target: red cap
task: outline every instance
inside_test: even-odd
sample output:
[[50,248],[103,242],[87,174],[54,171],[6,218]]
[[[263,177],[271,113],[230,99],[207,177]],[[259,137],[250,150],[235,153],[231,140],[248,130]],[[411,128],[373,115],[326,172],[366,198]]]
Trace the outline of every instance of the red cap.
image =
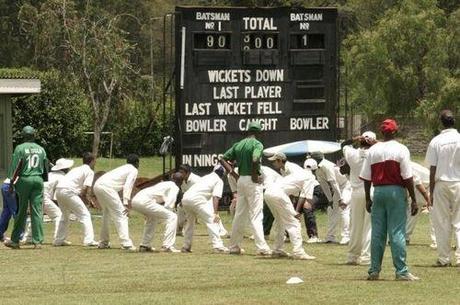
[[380,126],[380,131],[383,133],[393,133],[397,131],[398,130],[398,126],[395,120],[391,119],[385,119]]

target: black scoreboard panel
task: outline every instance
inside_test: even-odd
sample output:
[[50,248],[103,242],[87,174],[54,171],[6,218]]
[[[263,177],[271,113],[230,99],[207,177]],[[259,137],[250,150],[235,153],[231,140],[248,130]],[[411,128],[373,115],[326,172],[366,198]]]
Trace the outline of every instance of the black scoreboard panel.
[[254,120],[259,120],[264,128],[260,138],[266,147],[307,139],[336,140],[337,76],[337,10],[333,8],[246,8],[176,7],[176,14],[176,155],[176,163],[186,163],[196,168],[213,166],[220,155],[236,141],[243,137],[248,124]]

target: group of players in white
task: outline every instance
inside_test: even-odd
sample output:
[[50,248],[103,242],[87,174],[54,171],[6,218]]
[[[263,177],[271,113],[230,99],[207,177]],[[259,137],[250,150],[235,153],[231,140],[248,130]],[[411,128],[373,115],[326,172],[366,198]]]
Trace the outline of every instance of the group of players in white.
[[[238,192],[245,184],[236,180],[238,169],[234,166],[231,174],[220,164],[216,165],[211,173],[199,178],[188,165],[183,165],[167,180],[134,192],[140,159],[135,155],[129,155],[126,164],[112,170],[95,179],[94,168],[96,160],[90,152],[83,155],[83,165],[72,168],[73,160],[59,159],[54,166],[45,185],[44,196],[44,213],[55,222],[53,246],[66,246],[71,244],[67,239],[72,215],[83,225],[83,245],[103,249],[110,248],[110,222],[114,223],[122,248],[129,251],[153,252],[152,242],[157,224],[165,223],[161,252],[191,252],[195,225],[198,220],[206,226],[214,253],[243,254],[244,250],[240,248],[243,233],[248,232],[253,235],[257,254],[262,256],[283,257],[304,260],[316,259],[304,250],[300,218],[302,210],[315,204],[314,189],[320,186],[329,203],[327,210],[328,226],[324,243],[348,244],[347,265],[369,264],[370,258],[371,226],[370,215],[366,209],[364,184],[359,176],[369,148],[377,141],[375,133],[368,131],[361,135],[343,143],[342,147],[344,158],[349,167],[349,172],[324,158],[323,153],[312,153],[305,161],[302,167],[287,160],[285,154],[279,152],[269,158],[273,168],[261,165],[263,189],[263,199],[275,218],[272,247],[268,246],[261,225],[263,215],[261,210],[236,209],[232,226],[231,248],[226,248],[222,238],[228,234],[223,225],[218,212],[219,202],[223,195],[225,175],[233,195],[230,211],[234,211],[238,203]],[[460,193],[455,193],[450,207],[446,208],[443,215],[438,212],[439,219],[431,229],[431,248],[437,248],[436,238],[450,245],[450,233],[453,225],[456,242],[460,242],[459,200]],[[432,204],[429,192],[430,170],[412,161],[412,170],[419,208]],[[129,214],[132,210],[145,216],[143,236],[138,248],[135,247],[129,233]],[[98,207],[102,212],[102,223],[99,241],[96,241],[89,206]],[[458,192],[460,162],[443,168],[453,180],[455,190],[446,189],[445,192]],[[411,216],[411,209],[408,204],[408,220],[406,230],[406,242],[409,243],[420,212]],[[450,265],[450,250],[443,245],[439,252],[438,266]],[[446,143],[460,143],[460,135],[451,127],[452,133]],[[175,247],[177,233],[183,233],[184,241],[180,250]],[[284,250],[286,232],[292,246],[292,255]],[[318,236],[310,236],[306,243],[321,242]],[[457,264],[460,260],[460,247],[457,247]],[[296,207],[292,203],[292,198],[296,198]],[[438,164],[445,161],[437,158]],[[337,239],[340,230],[342,239]],[[433,157],[427,156],[429,163]]]

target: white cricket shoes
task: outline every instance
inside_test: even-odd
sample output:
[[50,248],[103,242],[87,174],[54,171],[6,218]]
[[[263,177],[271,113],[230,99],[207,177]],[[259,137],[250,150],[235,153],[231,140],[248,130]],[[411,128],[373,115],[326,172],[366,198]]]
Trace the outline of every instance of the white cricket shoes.
[[295,254],[291,257],[295,260],[312,260],[316,259],[316,257],[309,255],[306,253],[302,254]]
[[69,241],[65,240],[62,241],[55,241],[53,242],[53,246],[57,247],[62,246],[69,246],[73,244]]

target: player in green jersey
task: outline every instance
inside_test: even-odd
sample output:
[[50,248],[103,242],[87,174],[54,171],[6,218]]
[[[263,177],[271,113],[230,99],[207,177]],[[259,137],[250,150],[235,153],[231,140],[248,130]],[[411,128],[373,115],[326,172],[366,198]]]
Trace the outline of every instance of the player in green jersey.
[[47,181],[48,166],[48,162],[45,150],[39,145],[34,142],[35,129],[30,126],[25,126],[22,131],[24,142],[16,147],[13,154],[12,163],[8,175],[11,180],[10,189],[12,192],[13,185],[16,190],[19,200],[17,216],[15,220],[11,240],[5,243],[6,246],[13,248],[19,248],[20,235],[24,230],[27,214],[27,210],[30,204],[31,221],[32,225],[32,242],[37,248],[43,241],[42,197],[43,195],[43,180]]

